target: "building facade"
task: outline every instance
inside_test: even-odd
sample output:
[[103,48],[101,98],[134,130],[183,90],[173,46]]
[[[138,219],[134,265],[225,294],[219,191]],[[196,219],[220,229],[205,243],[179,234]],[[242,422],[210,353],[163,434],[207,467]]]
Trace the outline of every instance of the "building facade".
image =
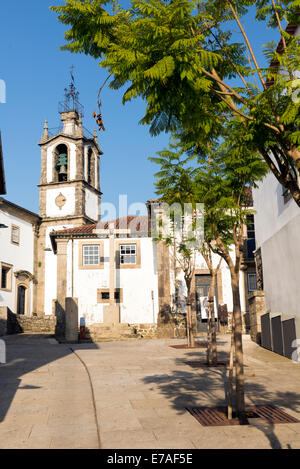
[[39,216],[25,209],[0,197],[0,221],[1,225],[0,232],[0,306],[7,306],[10,310],[19,314],[32,315],[36,310],[36,302],[37,270],[35,253],[37,248],[38,230],[40,220]]
[[[41,152],[41,175],[39,185],[39,216],[6,201],[1,202],[1,221],[8,229],[1,230],[0,257],[3,287],[0,291],[0,306],[8,307],[12,312],[42,318],[55,315],[59,317],[66,312],[66,299],[74,299],[78,313],[78,325],[83,318],[86,325],[111,323],[156,325],[165,314],[177,317],[186,313],[186,290],[183,273],[174,262],[173,250],[162,241],[157,243],[152,237],[149,227],[151,202],[147,203],[149,216],[130,216],[104,223],[100,219],[101,192],[100,187],[100,159],[102,152],[99,146],[96,132],[92,135],[84,129],[77,102],[73,106],[65,106],[61,111],[61,128],[55,134],[51,134],[46,120],[40,144]],[[192,309],[198,320],[198,329],[202,332],[206,330],[206,302],[210,281],[210,275],[203,257],[198,253],[196,257],[195,269],[192,285]],[[218,276],[215,297],[216,316],[220,305],[226,305],[228,313],[232,312],[232,300],[230,272],[223,260]],[[240,274],[242,312],[246,318],[248,310],[247,297],[252,284],[249,275],[255,276],[253,260],[246,255]],[[214,254],[213,260],[215,267],[219,260]],[[245,228],[245,242],[248,233]]]
[[100,166],[99,159],[102,153],[99,147],[96,135],[85,136],[80,115],[74,110],[61,113],[61,120],[63,124],[62,130],[53,136],[49,134],[46,121],[40,145],[41,149],[41,177],[39,187],[39,211],[41,219],[39,230],[37,257],[38,269],[37,278],[38,282],[37,293],[37,314],[40,316],[52,314],[52,301],[57,295],[56,262],[57,258],[52,251],[49,234],[54,230],[94,223],[98,221],[100,214],[100,203],[101,195],[99,183],[100,178],[99,171]]
[[271,334],[269,339],[265,345],[269,348],[274,349],[272,341],[272,320],[276,329],[279,318],[284,328],[295,329],[289,332],[288,344],[284,344],[283,330],[273,331],[278,337],[278,348],[275,344],[275,351],[281,354],[285,354],[284,347],[288,348],[286,353],[291,353],[291,343],[300,337],[300,295],[298,277],[300,258],[299,236],[300,228],[300,212],[299,208],[291,197],[271,173],[269,173],[253,194],[254,200],[257,249],[257,258],[259,266],[258,284],[265,294],[266,314],[269,314],[271,325],[267,326]]

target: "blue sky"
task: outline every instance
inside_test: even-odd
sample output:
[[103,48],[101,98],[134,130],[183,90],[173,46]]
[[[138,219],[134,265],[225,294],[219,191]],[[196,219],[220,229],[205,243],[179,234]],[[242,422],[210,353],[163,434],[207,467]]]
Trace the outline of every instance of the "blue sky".
[[[6,104],[0,104],[0,127],[2,134],[7,190],[7,199],[33,211],[38,212],[38,187],[40,172],[40,149],[38,145],[43,129],[44,118],[48,119],[49,127],[59,126],[58,102],[63,100],[64,89],[69,83],[69,70],[71,65],[75,65],[75,81],[80,94],[80,101],[85,107],[84,126],[93,131],[95,124],[92,114],[96,107],[98,89],[106,77],[105,71],[98,67],[97,61],[89,57],[60,51],[59,47],[64,44],[63,34],[66,28],[57,21],[56,14],[49,10],[50,5],[64,4],[64,0],[28,0],[15,2],[2,2],[1,9],[0,50],[0,78],[6,82],[7,92]],[[118,194],[128,194],[128,203],[143,202],[155,196],[153,183],[156,166],[146,159],[167,145],[169,139],[166,135],[151,137],[147,127],[137,124],[143,115],[145,104],[139,99],[123,106],[121,102],[122,94],[105,88],[102,95],[102,109],[106,131],[99,134],[99,141],[104,154],[102,158],[100,180],[103,196],[101,200],[118,204]],[[271,40],[279,40],[278,34],[266,29],[264,24],[255,22],[250,16],[244,21],[259,57],[261,45]]]

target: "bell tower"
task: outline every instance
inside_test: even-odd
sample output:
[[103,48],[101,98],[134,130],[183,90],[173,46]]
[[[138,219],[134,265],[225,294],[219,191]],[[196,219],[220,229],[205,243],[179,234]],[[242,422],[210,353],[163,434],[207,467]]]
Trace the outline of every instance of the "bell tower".
[[[101,199],[100,182],[100,158],[102,154],[98,142],[96,129],[93,135],[84,129],[82,124],[83,108],[79,102],[79,94],[75,89],[73,74],[71,73],[71,83],[65,91],[65,100],[59,104],[59,112],[61,116],[61,123],[60,128],[51,133],[46,119],[40,144],[41,150],[41,174],[39,188],[39,214],[42,219],[39,232],[37,269],[38,273],[37,298],[37,309],[38,315],[51,314],[52,308],[50,297],[56,298],[54,291],[47,297],[48,285],[55,285],[56,274],[55,269],[56,256],[52,252],[49,235],[51,231],[98,222],[100,215],[100,203]],[[44,287],[46,281],[47,292]]]

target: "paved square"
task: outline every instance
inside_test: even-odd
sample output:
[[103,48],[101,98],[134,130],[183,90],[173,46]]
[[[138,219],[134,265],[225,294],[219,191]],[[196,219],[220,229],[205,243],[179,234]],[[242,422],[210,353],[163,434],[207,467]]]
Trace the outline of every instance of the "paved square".
[[[260,424],[234,427],[203,427],[185,410],[185,406],[216,406],[225,404],[227,378],[225,368],[192,368],[183,360],[205,360],[206,349],[175,349],[169,346],[185,342],[181,340],[138,340],[75,345],[59,345],[46,336],[23,335],[6,337],[8,359],[6,365],[0,365],[0,448],[99,448],[99,442],[96,421],[98,425],[102,448],[150,448],[154,449],[237,448],[300,448],[300,424]],[[259,347],[244,336],[246,391],[247,405],[273,403],[300,420],[300,365]],[[230,336],[218,336],[219,360],[227,359]],[[95,402],[93,406],[90,381],[93,387]],[[83,362],[89,371],[89,376]]]

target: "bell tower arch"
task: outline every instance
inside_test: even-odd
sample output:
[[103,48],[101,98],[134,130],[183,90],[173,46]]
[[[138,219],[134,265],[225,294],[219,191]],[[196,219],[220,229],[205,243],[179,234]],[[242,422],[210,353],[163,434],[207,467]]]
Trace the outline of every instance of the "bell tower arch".
[[39,186],[39,213],[42,220],[39,231],[38,248],[38,274],[37,297],[37,311],[39,315],[52,313],[52,298],[56,298],[56,292],[51,292],[48,297],[44,287],[46,281],[48,291],[48,284],[55,285],[56,267],[56,256],[52,253],[49,235],[51,231],[81,225],[99,222],[101,197],[100,184],[100,158],[102,154],[98,142],[96,129],[93,135],[82,126],[83,109],[78,100],[79,94],[75,88],[73,74],[69,89],[65,89],[65,100],[60,105],[59,111],[61,116],[61,123],[60,128],[51,133],[46,120],[40,144],[41,151],[41,174]]

